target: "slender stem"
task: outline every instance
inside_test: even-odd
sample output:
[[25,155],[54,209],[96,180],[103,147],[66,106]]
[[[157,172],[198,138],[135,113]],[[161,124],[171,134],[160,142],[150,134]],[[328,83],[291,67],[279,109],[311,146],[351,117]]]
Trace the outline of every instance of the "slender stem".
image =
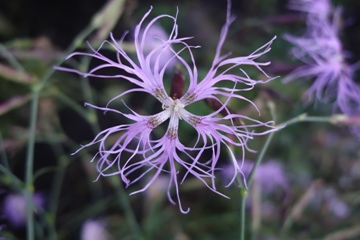
[[71,108],[82,117],[86,120],[90,120],[89,119],[86,109],[82,107],[76,102],[70,98],[58,89],[55,89],[54,92],[55,97],[56,97],[70,108]]
[[[336,124],[336,120],[334,120],[333,116],[327,117],[323,117],[309,116],[308,117],[306,113],[303,113],[291,119],[280,124],[278,125],[281,126],[287,126],[300,122],[325,122],[327,123]],[[264,145],[259,154],[254,166],[251,171],[247,179],[247,186],[250,186],[252,180],[257,167],[261,162],[268,148],[270,143],[274,136],[276,132],[271,132],[268,136],[268,137]]]
[[0,146],[1,156],[4,167],[7,167],[5,168],[10,169],[8,158],[5,151],[5,145],[2,137],[2,133],[0,130]]
[[[338,123],[337,122],[337,121],[333,116],[327,117],[319,117],[309,116],[308,117],[306,113],[303,113],[293,118],[278,125],[279,126],[287,126],[300,122],[324,122],[334,124]],[[259,154],[251,171],[246,180],[247,185],[248,187],[250,186],[257,168],[262,161],[269,146],[276,132],[271,132],[268,136],[268,137]],[[243,226],[244,222],[243,215],[242,217],[241,223],[241,227]],[[245,200],[244,196],[240,199],[245,202]],[[273,112],[274,109],[270,106],[270,110]],[[243,214],[244,210],[242,210]]]
[[305,113],[303,113],[279,125],[284,125],[288,126],[299,122],[323,122],[327,123],[336,124],[338,120],[337,119],[333,117],[336,116],[336,115],[324,117],[310,116],[309,116]]
[[[92,91],[89,81],[90,80],[86,77],[82,79],[81,80],[81,86],[82,92],[86,101],[89,102],[93,102],[93,98]],[[98,122],[97,116],[94,108],[87,108],[86,115],[87,119],[91,124],[92,129],[94,133],[100,132],[100,128],[98,124],[93,124]],[[80,70],[84,71],[84,72],[88,71],[89,66],[90,62],[90,58],[83,58],[80,64]]]
[[11,181],[11,183],[15,188],[16,189],[20,191],[21,189],[22,191],[23,186],[23,182],[19,179],[6,167],[1,164],[0,165],[0,172],[3,172],[6,176],[10,177]]
[[240,240],[245,240],[245,206],[246,200],[248,193],[248,192],[245,188],[241,187],[240,190]]
[[56,218],[59,202],[61,190],[68,163],[68,160],[64,155],[62,146],[57,144],[58,145],[53,145],[53,148],[56,153],[57,151],[57,156],[61,156],[58,160],[57,166],[58,168],[53,179],[52,191],[50,196],[49,205],[49,211],[52,215],[54,220],[49,225],[49,233],[50,239],[57,239],[56,232]]
[[[91,25],[89,25],[81,32],[80,32],[71,44],[65,51],[63,56],[60,57],[55,61],[54,66],[58,66],[62,64],[65,60],[67,58],[63,57],[65,56],[72,52],[81,45],[85,38],[90,35],[90,33],[94,31],[95,29],[95,27]],[[49,68],[49,69],[43,76],[41,80],[42,86],[44,86],[48,80],[56,70],[55,68]]]
[[[33,196],[34,189],[33,182],[33,174],[34,152],[35,143],[36,127],[37,118],[38,110],[38,104],[41,91],[56,69],[51,68],[42,76],[40,84],[33,85],[33,90],[31,106],[31,113],[29,127],[29,139],[27,147],[26,170],[26,174],[25,178],[26,186],[25,194],[28,202],[27,211],[27,240],[34,240],[34,224],[33,207],[34,209]],[[67,53],[72,52],[94,29],[94,27],[90,25],[83,31],[78,35],[69,47],[66,52]],[[55,65],[60,65],[65,59],[61,56],[56,60]]]
[[[246,199],[248,195],[248,191],[245,187],[240,187],[241,207],[240,218],[240,240],[244,240],[245,238],[245,207]],[[258,166],[262,160],[275,132],[271,132],[259,154],[254,166],[253,167],[248,177],[247,177],[245,186],[250,187],[253,177]],[[273,118],[274,120],[275,118],[275,105],[271,102],[269,102],[268,105],[271,114]]]
[[25,185],[26,183],[25,193],[27,201],[27,240],[34,240],[35,235],[34,234],[34,226],[33,207],[34,209],[33,196],[34,189],[33,180],[33,174],[34,152],[35,143],[36,127],[37,118],[38,110],[38,105],[40,90],[39,88],[34,88],[31,105],[31,113],[29,127],[29,138],[27,147],[26,168]]
[[[275,134],[275,132],[271,132],[266,140],[266,141],[258,156],[254,165],[251,171],[246,180],[247,186],[250,187],[250,183],[251,184],[256,170],[258,166],[262,161],[267,150]],[[241,199],[243,206],[241,206],[242,210],[241,212],[245,215],[245,202],[246,198],[244,197],[241,198]],[[241,228],[244,228],[245,217],[243,216],[241,216]],[[243,239],[245,238],[241,238],[241,240]]]
[[261,200],[262,196],[261,191],[261,185],[258,181],[254,181],[252,184],[251,188],[252,194],[251,203],[252,207],[251,212],[251,240],[255,240],[259,238],[258,234],[261,227]]
[[[30,117],[29,124],[29,138],[27,146],[26,164],[25,175],[25,185],[24,194],[28,203],[26,211],[27,213],[26,217],[27,221],[27,240],[33,240],[35,236],[34,230],[34,226],[33,209],[34,208],[33,197],[34,188],[33,183],[33,173],[34,151],[35,141],[36,127],[37,117],[38,107],[37,109],[39,98],[40,93],[40,89],[37,85],[33,85],[32,97]],[[0,52],[17,71],[21,72],[25,72],[24,68],[21,65],[4,46],[0,43]]]
[[[276,132],[271,132],[268,136],[268,137],[260,152],[252,169],[246,180],[247,186],[251,187],[250,186],[256,170],[258,166],[261,162],[265,154],[275,133]],[[275,112],[275,104],[274,106],[273,102],[269,102],[268,105],[269,109],[273,119],[275,120],[276,117]],[[280,124],[280,126],[284,125],[285,124]]]
[[9,52],[3,44],[0,44],[0,54],[8,61],[10,65],[18,71],[24,73],[25,71],[21,64],[17,61],[15,57]]
[[250,185],[252,181],[256,170],[258,166],[262,161],[269,146],[276,132],[271,132],[268,136],[264,145],[260,152],[252,169],[250,173],[247,178],[246,183],[247,181],[247,186],[251,186]]
[[295,220],[298,219],[301,214],[309,203],[310,203],[312,198],[313,198],[323,185],[323,181],[321,179],[317,179],[312,182],[307,188],[304,194],[302,194],[301,198],[295,202],[293,207],[289,210],[282,227],[280,231],[279,239],[281,240],[285,240],[289,238],[288,233]]

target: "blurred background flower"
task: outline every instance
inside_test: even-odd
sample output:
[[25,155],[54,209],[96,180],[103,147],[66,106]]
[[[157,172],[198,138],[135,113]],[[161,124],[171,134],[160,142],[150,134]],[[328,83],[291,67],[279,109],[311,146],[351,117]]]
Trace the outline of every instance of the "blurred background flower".
[[106,229],[106,226],[104,221],[102,220],[86,220],[83,224],[81,230],[81,235],[80,239],[83,240],[104,240],[111,239],[108,237],[110,237]]
[[[5,196],[5,197],[2,204],[2,212],[3,216],[12,226],[17,227],[25,227],[26,217],[27,205],[27,201],[24,195],[17,193],[10,193]],[[45,203],[45,199],[43,195],[36,192],[33,196],[35,208],[35,213],[40,213],[38,212],[44,211],[43,210]]]

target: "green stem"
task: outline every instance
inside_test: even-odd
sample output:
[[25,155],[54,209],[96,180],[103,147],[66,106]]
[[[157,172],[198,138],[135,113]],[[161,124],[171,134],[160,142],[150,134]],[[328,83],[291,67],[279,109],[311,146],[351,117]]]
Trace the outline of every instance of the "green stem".
[[[262,161],[269,146],[275,134],[275,132],[271,132],[266,140],[266,141],[258,156],[254,165],[251,171],[246,180],[246,183],[249,188],[251,184],[256,170],[259,165]],[[242,214],[245,214],[245,202],[246,198],[242,197],[241,199],[243,206],[241,206],[242,210]],[[243,215],[241,218],[241,228],[244,228],[245,217]],[[240,238],[243,239],[245,238]]]
[[62,186],[65,175],[66,169],[68,165],[68,159],[64,156],[62,146],[57,145],[53,146],[58,155],[56,156],[61,156],[58,161],[58,170],[57,170],[53,179],[52,191],[50,196],[49,205],[49,214],[50,212],[52,218],[50,219],[52,220],[48,226],[49,226],[49,233],[50,239],[57,239],[56,230],[56,218]]
[[89,121],[89,118],[86,109],[82,107],[76,102],[60,91],[61,90],[55,89],[54,92],[55,97],[56,97],[62,102],[79,114],[82,117],[86,120]]
[[244,188],[240,188],[240,240],[245,240],[245,206],[246,200],[248,193],[248,191]]
[[[332,116],[328,117],[319,117],[309,116],[308,117],[306,113],[303,113],[293,118],[278,125],[279,126],[287,126],[300,122],[323,122],[327,123],[336,124],[337,122],[336,118]],[[257,168],[260,164],[261,163],[270,144],[276,132],[271,132],[268,136],[264,145],[259,154],[251,171],[246,180],[246,183],[248,187],[250,186]],[[243,216],[241,216],[241,228],[243,228],[243,225],[245,220]],[[244,204],[245,198],[241,196],[241,204]],[[244,206],[241,206],[242,210],[242,215],[244,212]],[[275,110],[271,107],[270,105],[270,110]]]
[[[100,128],[98,124],[94,124],[99,122],[98,121],[97,116],[95,109],[91,108],[87,108],[86,114],[87,120],[91,123],[92,129],[93,132],[96,133],[100,132]],[[90,80],[86,77],[82,79],[81,80],[81,86],[82,92],[87,103],[88,102],[93,102],[93,98],[92,91],[89,81]],[[84,71],[84,72],[88,71],[90,60],[89,58],[83,58],[80,64],[80,70]]]
[[247,186],[249,187],[252,181],[256,170],[259,165],[262,161],[269,146],[276,132],[271,132],[268,136],[264,145],[260,152],[252,169],[246,180]]
[[15,57],[9,52],[3,44],[0,44],[0,54],[8,61],[10,65],[18,71],[24,73],[25,73],[25,71],[21,64],[17,61]]
[[[27,215],[27,240],[33,240],[35,236],[34,233],[34,228],[33,207],[34,209],[33,196],[34,189],[33,182],[33,170],[34,154],[35,138],[36,130],[37,114],[38,110],[37,106],[39,101],[40,89],[35,84],[34,86],[32,96],[31,108],[29,126],[29,138],[27,146],[26,164],[25,175],[25,185],[24,194],[28,204],[26,209]],[[17,71],[21,72],[25,72],[24,68],[21,65],[7,50],[1,43],[0,46],[0,52]]]
[[1,156],[4,167],[7,167],[5,168],[10,169],[10,167],[9,163],[8,158],[5,151],[5,146],[4,141],[2,137],[2,133],[0,130],[0,146]]
[[[321,122],[333,124],[337,124],[338,123],[338,119],[335,117],[336,115],[328,117],[322,117],[312,116],[308,116],[307,113],[303,113],[279,125],[284,125],[288,126],[299,122]],[[337,116],[339,116],[338,114]]]
[[19,179],[7,168],[1,164],[0,165],[0,172],[3,172],[5,176],[8,176],[10,178],[11,182],[11,183],[14,187],[17,190],[21,191],[23,187],[23,182]]
[[[336,124],[336,120],[334,120],[333,116],[327,117],[323,117],[309,116],[308,117],[306,113],[303,113],[293,118],[278,125],[279,126],[288,126],[296,123],[303,122],[323,122],[327,123]],[[268,137],[263,147],[260,152],[254,166],[251,171],[247,179],[247,186],[250,186],[252,180],[255,173],[256,169],[261,162],[268,148],[270,143],[274,136],[276,132],[271,132]]]
[[[262,161],[265,154],[275,133],[276,132],[271,132],[266,140],[265,144],[263,146],[250,173],[246,180],[246,184],[249,188],[252,181],[256,170],[259,165]],[[271,115],[275,122],[276,117],[275,110],[275,106],[273,102],[271,100],[268,104],[268,106]],[[281,124],[278,126],[282,126],[285,124]]]
[[[64,52],[64,54],[55,61],[54,66],[58,66],[62,64],[65,60],[67,55],[72,52],[81,45],[85,38],[90,35],[90,33],[94,31],[95,29],[95,27],[91,25],[87,26],[82,32],[79,33],[71,44]],[[48,80],[53,74],[56,70],[55,68],[49,68],[49,69],[43,76],[41,80],[42,86],[44,86]]]
[[31,112],[29,128],[30,129],[29,134],[29,138],[27,147],[26,168],[25,185],[26,183],[25,194],[28,203],[27,208],[27,240],[34,240],[35,235],[34,234],[34,222],[33,211],[34,207],[33,198],[34,187],[33,182],[33,174],[34,152],[35,143],[36,127],[37,118],[38,110],[38,105],[39,97],[40,93],[39,88],[34,88],[31,105]]
[[[36,126],[38,110],[38,104],[41,91],[56,69],[50,68],[43,76],[41,79],[40,85],[37,84],[33,86],[33,92],[31,106],[31,111],[29,131],[29,139],[27,147],[26,170],[26,174],[25,179],[26,187],[25,194],[28,202],[27,211],[27,240],[34,240],[34,226],[33,207],[34,209],[33,196],[34,189],[33,180],[33,173],[34,153]],[[90,25],[83,31],[78,35],[66,51],[67,54],[71,52],[77,48],[83,41],[94,29],[94,27]],[[55,61],[55,65],[59,65],[66,59],[61,56]]]

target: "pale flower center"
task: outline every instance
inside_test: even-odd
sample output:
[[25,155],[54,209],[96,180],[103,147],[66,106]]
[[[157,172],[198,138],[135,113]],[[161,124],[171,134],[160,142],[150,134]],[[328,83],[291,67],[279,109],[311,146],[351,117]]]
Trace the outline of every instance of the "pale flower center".
[[181,115],[183,114],[181,113],[185,106],[179,99],[174,99],[176,100],[171,99],[171,104],[169,105],[165,105],[164,103],[163,108],[164,109],[170,110],[172,113],[176,114],[179,119],[182,119]]
[[173,106],[173,110],[177,113],[181,111],[183,108],[184,110],[185,105],[178,99],[175,99],[174,102]]

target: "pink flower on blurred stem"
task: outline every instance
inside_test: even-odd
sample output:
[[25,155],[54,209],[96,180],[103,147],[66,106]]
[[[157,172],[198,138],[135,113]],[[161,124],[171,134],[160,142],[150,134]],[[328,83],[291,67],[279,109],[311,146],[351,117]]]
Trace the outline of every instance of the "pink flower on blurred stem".
[[[241,168],[232,152],[231,146],[242,148],[244,158],[245,150],[249,150],[246,142],[255,136],[262,135],[277,130],[272,121],[264,122],[231,112],[226,106],[231,99],[247,101],[258,110],[254,103],[239,94],[243,91],[252,90],[256,84],[266,82],[273,79],[268,77],[261,67],[269,64],[269,62],[255,62],[255,60],[270,51],[270,46],[276,37],[249,55],[241,57],[230,57],[230,54],[221,55],[221,50],[227,35],[229,27],[234,20],[230,13],[230,2],[229,0],[226,22],[222,29],[219,42],[217,46],[214,59],[210,69],[204,78],[200,79],[193,55],[192,50],[199,46],[190,46],[185,41],[191,37],[178,37],[177,17],[164,14],[156,17],[144,26],[144,22],[150,13],[151,9],[147,12],[135,29],[135,35],[136,61],[129,57],[127,53],[122,49],[121,44],[111,35],[112,42],[106,41],[102,44],[109,44],[117,51],[117,61],[111,60],[94,49],[92,53],[75,52],[68,57],[86,56],[95,58],[104,62],[86,73],[74,69],[62,68],[56,69],[76,73],[86,77],[113,78],[121,79],[133,83],[136,87],[128,90],[111,99],[106,107],[101,107],[86,103],[86,105],[103,111],[117,113],[129,119],[132,123],[115,126],[102,131],[95,137],[93,141],[81,147],[77,152],[86,147],[99,144],[98,152],[93,159],[97,159],[97,168],[100,176],[111,176],[119,174],[127,186],[138,181],[146,175],[152,174],[147,184],[142,188],[130,194],[146,191],[161,173],[170,174],[167,193],[171,203],[175,204],[169,191],[175,186],[177,200],[181,213],[187,213],[189,209],[183,210],[179,195],[179,181],[181,184],[190,173],[205,184],[212,191],[226,197],[216,190],[214,173],[219,159],[221,146],[225,146],[229,153],[234,172],[229,185],[235,180],[237,175],[242,173]],[[162,109],[159,113],[149,116],[140,115],[128,107],[129,113],[110,108],[109,104],[114,100],[135,92],[142,92],[150,94],[162,104]],[[184,94],[175,83],[170,94],[166,92],[164,85],[164,73],[174,61],[178,62],[186,72],[185,76],[189,81],[187,90]],[[168,38],[161,40],[161,44],[147,52],[147,35],[159,19],[167,18],[175,23]],[[187,105],[209,98],[221,106],[209,115],[200,116],[186,110]],[[193,127],[197,134],[196,142],[189,146],[183,144],[178,137],[179,121],[184,121]],[[255,67],[266,77],[266,81],[251,79],[241,67],[243,65]],[[161,138],[153,140],[152,131],[167,120],[169,120],[167,131]],[[100,74],[99,71],[109,68],[117,68],[128,74],[106,75]],[[107,148],[108,136],[121,132],[120,137]],[[232,87],[217,85],[224,82],[233,83]],[[262,132],[254,132],[253,128],[268,128]],[[136,172],[139,176],[134,179],[128,175]],[[182,168],[185,172],[178,181],[179,172]],[[129,158],[124,159],[123,153],[131,154]],[[238,75],[232,74],[232,70],[240,70]],[[184,59],[183,54],[191,60],[190,64]],[[203,153],[211,151],[209,158]],[[221,117],[219,113],[225,113],[226,117]],[[248,124],[237,124],[242,121]],[[111,171],[115,167],[118,171]],[[167,60],[163,62],[164,55]],[[210,183],[205,179],[210,179]]]

